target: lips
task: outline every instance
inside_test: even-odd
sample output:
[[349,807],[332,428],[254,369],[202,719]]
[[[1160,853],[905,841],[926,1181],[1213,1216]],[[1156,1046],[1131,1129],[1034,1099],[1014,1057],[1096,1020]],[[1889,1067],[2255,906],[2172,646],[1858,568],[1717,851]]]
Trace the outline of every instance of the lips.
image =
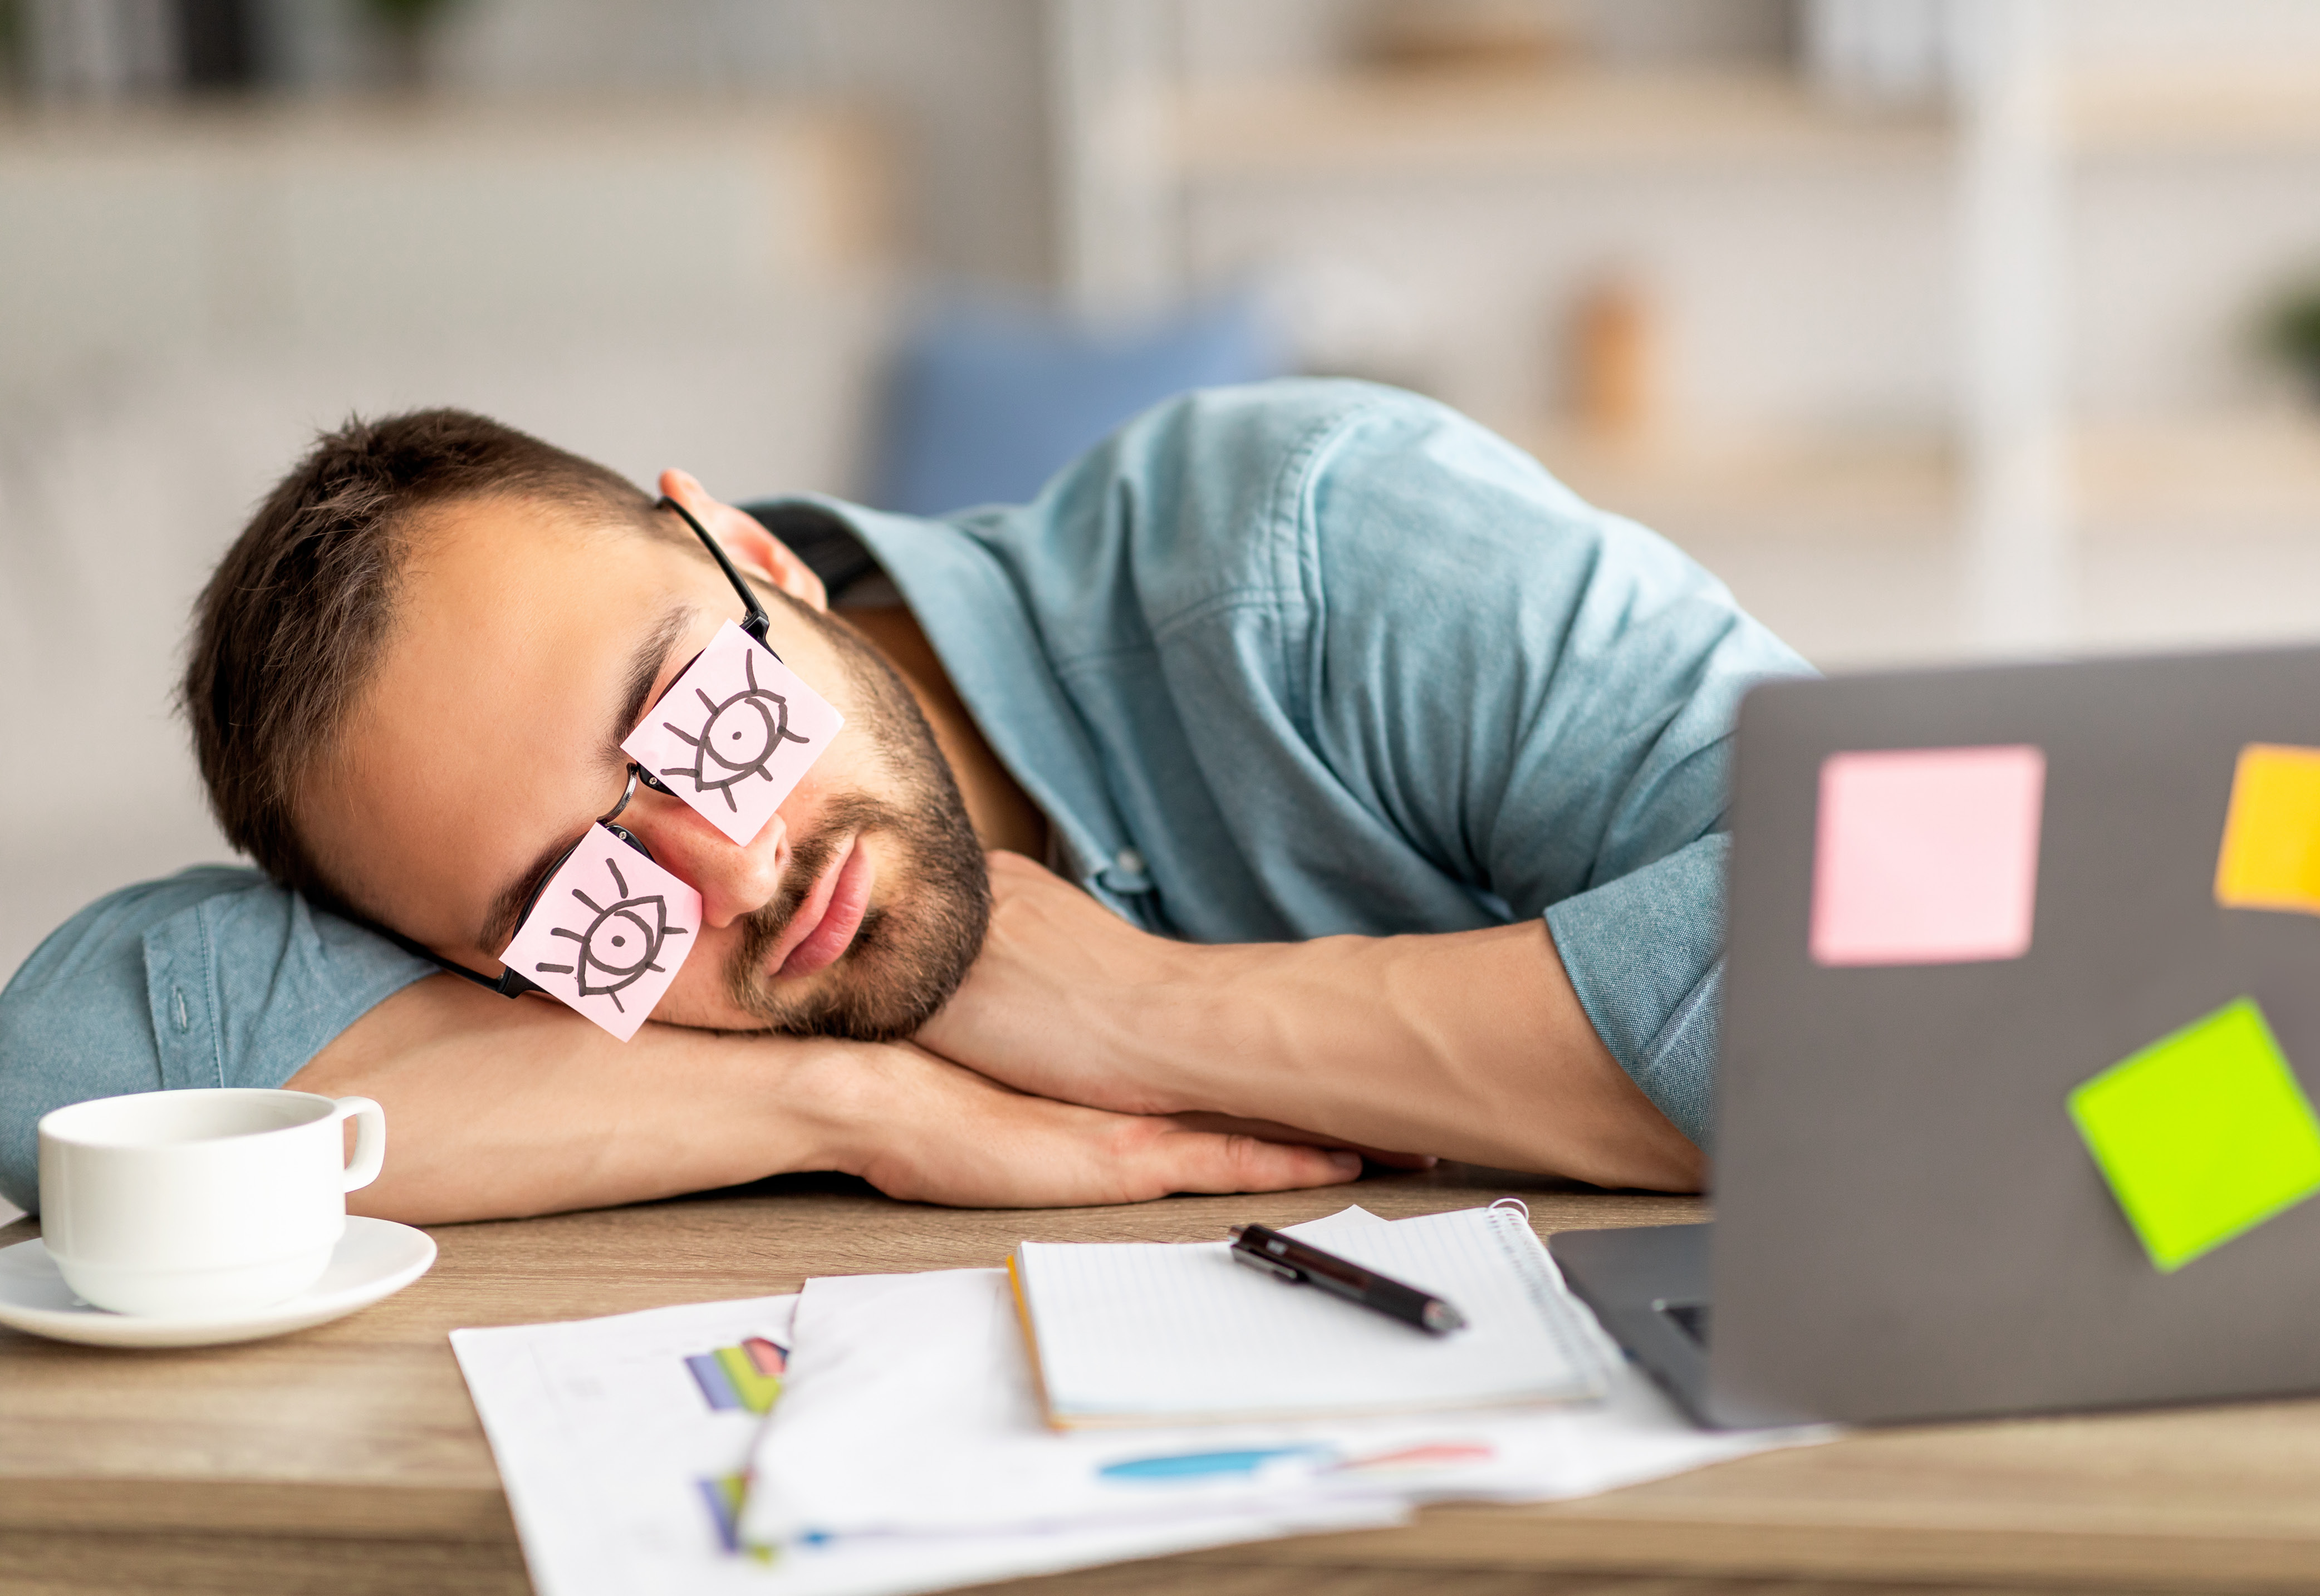
[[856,838],[849,839],[843,851],[826,867],[774,950],[782,956],[773,972],[776,976],[802,978],[835,962],[852,944],[868,907],[876,870]]

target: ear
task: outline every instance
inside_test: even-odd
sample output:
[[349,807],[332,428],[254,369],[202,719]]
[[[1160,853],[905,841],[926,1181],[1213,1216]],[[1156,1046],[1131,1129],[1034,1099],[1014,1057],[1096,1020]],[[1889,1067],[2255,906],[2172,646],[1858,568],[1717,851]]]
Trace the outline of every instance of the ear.
[[673,468],[662,472],[657,483],[662,494],[685,507],[745,572],[765,578],[778,588],[819,611],[828,611],[827,591],[820,577],[785,545],[747,512],[714,499],[691,474]]

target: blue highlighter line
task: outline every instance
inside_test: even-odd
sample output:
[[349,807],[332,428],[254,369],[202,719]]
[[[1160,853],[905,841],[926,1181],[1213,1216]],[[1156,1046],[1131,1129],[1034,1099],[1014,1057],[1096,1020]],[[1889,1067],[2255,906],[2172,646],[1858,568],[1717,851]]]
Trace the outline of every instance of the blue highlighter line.
[[1272,1461],[1282,1458],[1328,1454],[1330,1449],[1317,1445],[1161,1455],[1127,1460],[1105,1465],[1097,1471],[1100,1477],[1132,1481],[1179,1480],[1253,1474]]

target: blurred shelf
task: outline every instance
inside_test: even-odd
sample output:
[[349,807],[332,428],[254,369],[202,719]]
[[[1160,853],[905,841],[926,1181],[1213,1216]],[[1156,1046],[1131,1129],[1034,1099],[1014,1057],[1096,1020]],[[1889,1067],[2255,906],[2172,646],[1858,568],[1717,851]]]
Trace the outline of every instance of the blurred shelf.
[[310,349],[355,339],[569,347],[577,332],[641,330],[704,336],[783,307],[853,291],[892,261],[890,161],[876,124],[844,107],[744,101],[604,100],[485,104],[434,98],[22,110],[0,116],[0,395],[30,394],[104,363],[140,367],[165,355]]
[[[1627,167],[1771,167],[1948,158],[1952,122],[1943,112],[1860,111],[1833,104],[1794,74],[1776,69],[1638,72],[1566,68],[1529,72],[1373,72],[1333,77],[1211,85],[1187,91],[1164,104],[1160,117],[1176,174],[1189,179],[1500,174]],[[2288,60],[2263,68],[2186,65],[2160,71],[2082,69],[2071,74],[2061,89],[2067,142],[2080,158],[2189,152],[2254,154],[2320,150],[2320,62]]]
[[2191,540],[2205,535],[2297,535],[2320,541],[2320,411],[2282,409],[2204,417],[2089,422],[2077,428],[2073,440],[2076,520],[2095,537],[2153,532]]
[[1935,114],[1859,116],[1828,105],[1791,74],[1777,71],[1616,72],[1572,69],[1529,73],[1412,72],[1208,86],[1183,94],[1164,113],[1175,169],[1185,179],[1490,174],[1567,168],[1784,165],[1935,158],[1950,146],[1946,122]]
[[[1517,439],[1584,498],[1691,544],[1737,539],[1871,542],[1953,537],[1962,509],[1954,452],[1938,433],[1670,433],[1630,439],[1609,438],[1550,420],[1518,431]],[[2072,518],[2086,542],[2156,536],[2178,541],[2286,537],[2320,542],[2320,412],[2281,408],[2154,420],[2093,422],[2077,427],[2070,439]]]
[[1943,436],[1930,432],[1846,435],[1833,431],[1664,431],[1632,437],[1609,436],[1552,419],[1522,430],[1517,437],[1556,476],[1590,503],[1647,524],[1683,543],[1729,538],[1904,540],[1942,537],[1953,526],[1957,512],[1953,451]]
[[2071,75],[2063,90],[2064,116],[2074,151],[2084,157],[2186,153],[2252,154],[2320,151],[2320,61],[2289,59],[2268,67],[2182,65],[2161,70],[2081,70]]
[[573,241],[554,234],[595,229],[586,212],[617,200],[616,227],[639,237],[662,231],[653,249],[697,248],[704,226],[765,271],[784,276],[824,274],[892,252],[890,152],[877,121],[848,105],[765,100],[639,97],[479,101],[437,95],[111,105],[0,104],[0,267],[41,233],[41,203],[62,193],[82,221],[108,222],[113,205],[150,206],[158,189],[168,199],[151,218],[165,230],[181,211],[220,196],[244,213],[268,204],[384,204],[378,231],[392,233],[395,207],[416,202],[448,222],[503,232],[521,249],[525,229],[549,223],[542,249]]

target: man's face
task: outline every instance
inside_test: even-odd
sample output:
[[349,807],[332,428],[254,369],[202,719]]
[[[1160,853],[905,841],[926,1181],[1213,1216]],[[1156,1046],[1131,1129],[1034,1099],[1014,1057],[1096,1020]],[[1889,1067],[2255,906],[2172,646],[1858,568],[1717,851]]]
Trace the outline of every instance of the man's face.
[[[691,540],[597,525],[575,511],[533,501],[498,497],[433,511],[412,537],[383,656],[333,753],[299,793],[298,823],[320,867],[359,910],[469,966],[493,973],[523,902],[561,851],[620,798],[628,761],[617,746],[741,603],[723,576]],[[639,787],[620,822],[703,898],[701,935],[652,1018],[699,1027],[814,1031],[875,1038],[912,1031],[950,995],[980,947],[990,903],[982,855],[950,774],[907,687],[852,629],[765,586],[772,648],[845,715],[846,724],[752,843],[737,846],[680,800]]]

